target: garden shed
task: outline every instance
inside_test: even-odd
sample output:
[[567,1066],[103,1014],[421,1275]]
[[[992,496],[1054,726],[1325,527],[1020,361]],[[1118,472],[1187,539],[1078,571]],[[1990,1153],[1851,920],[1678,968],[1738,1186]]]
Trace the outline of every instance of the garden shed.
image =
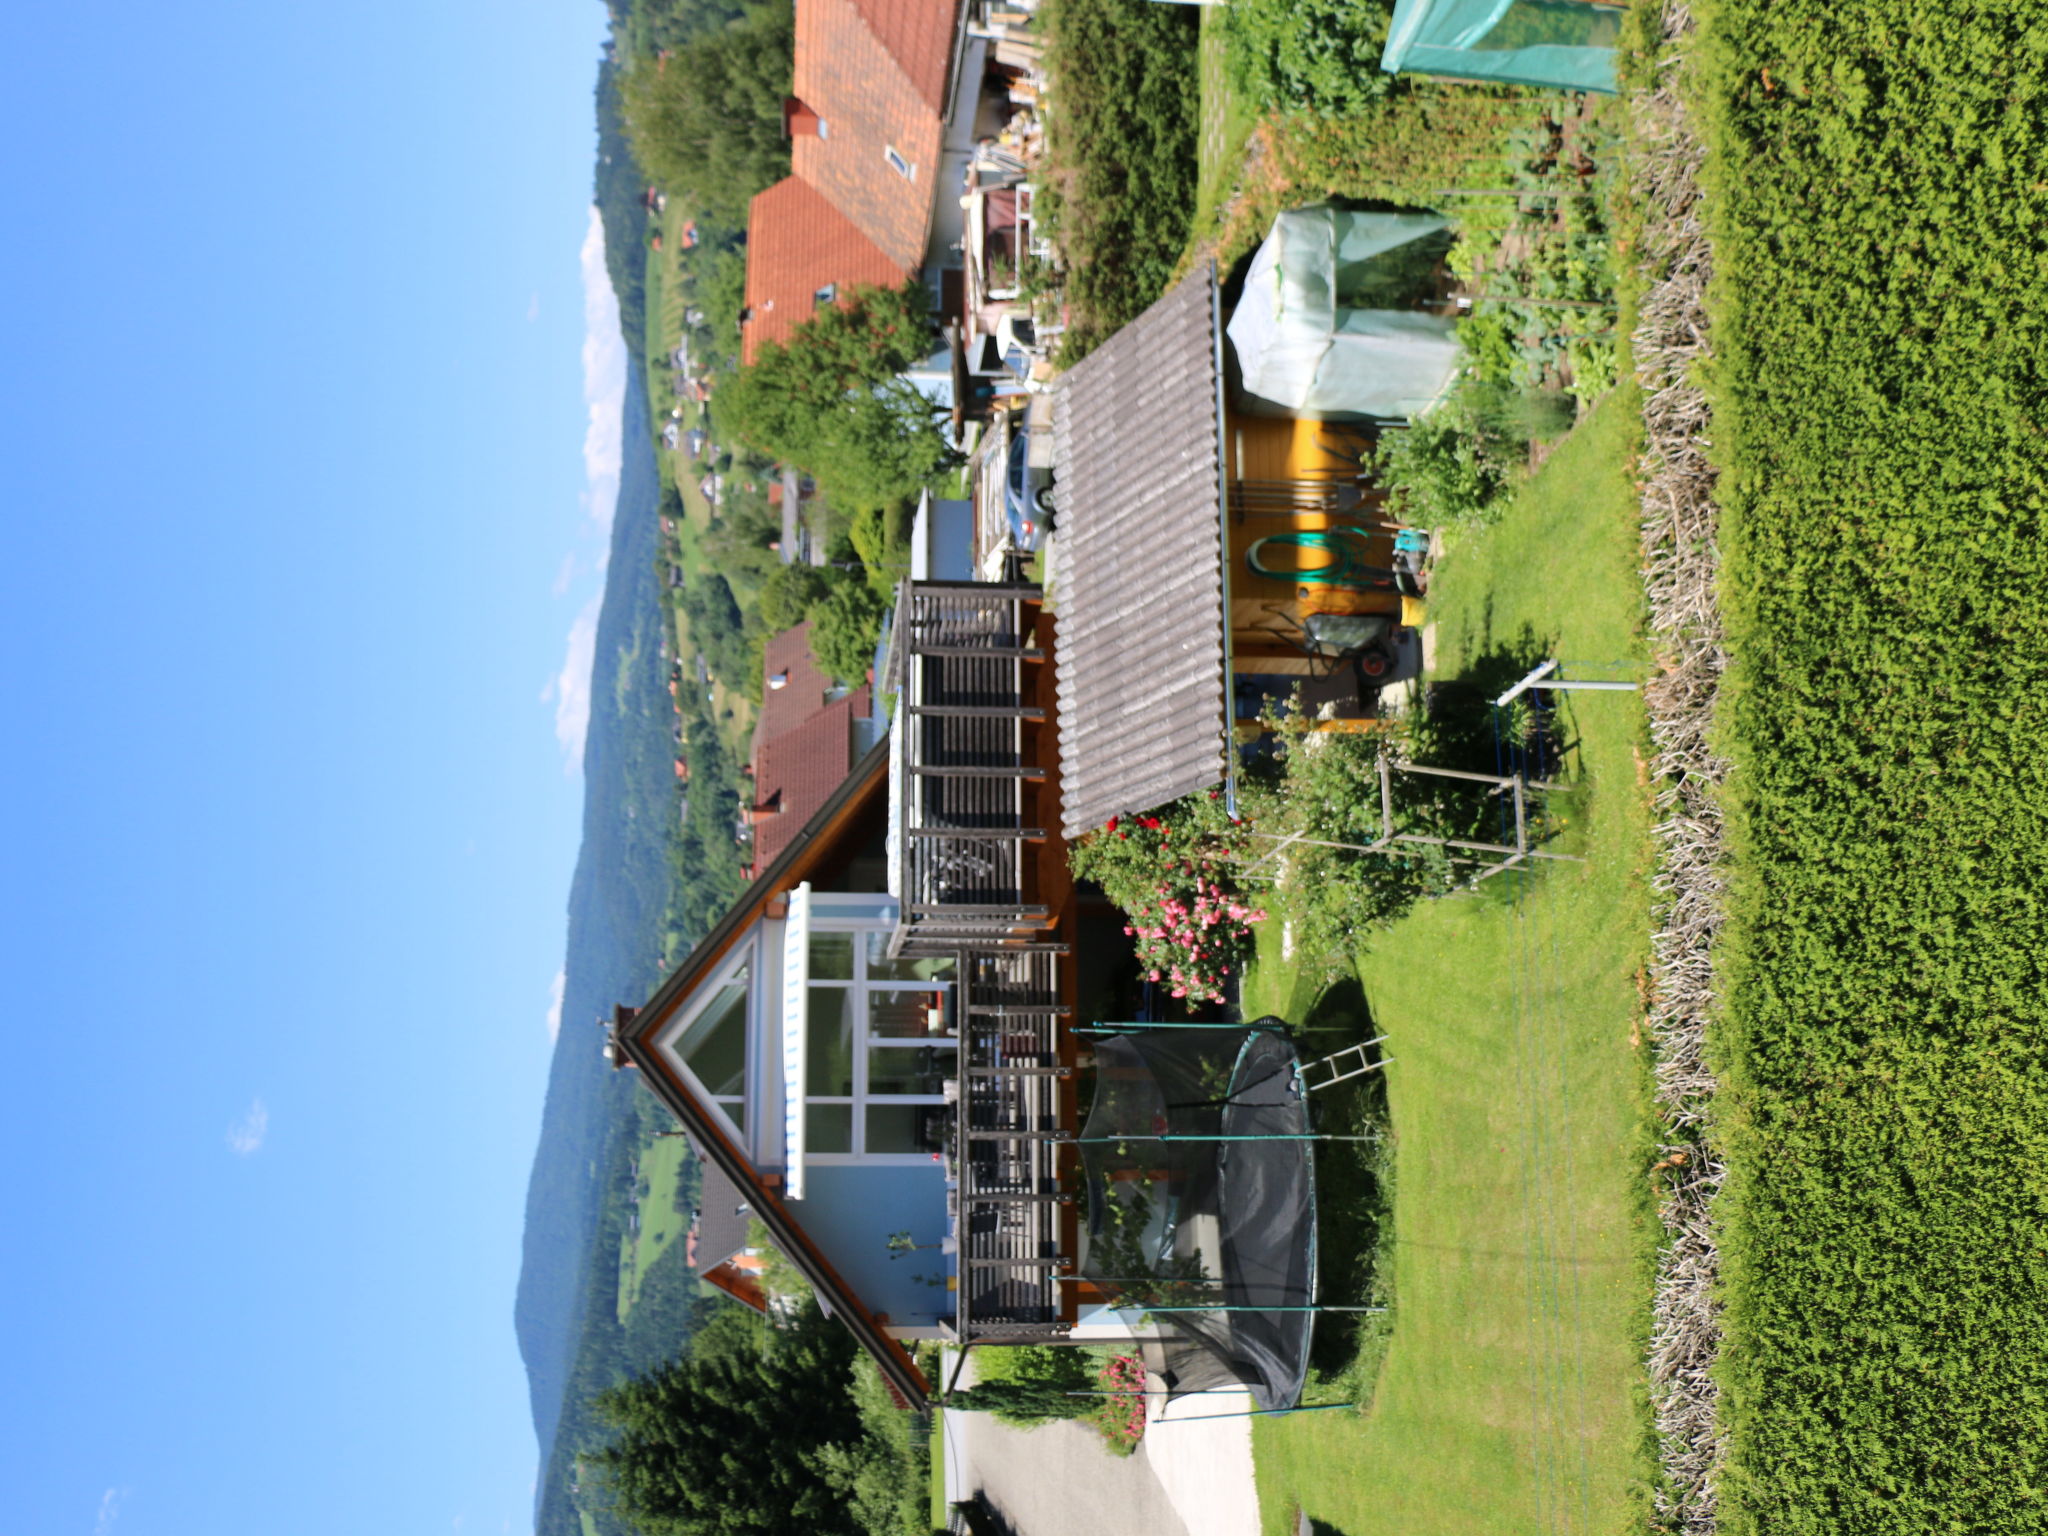
[[1410,72],[1487,82],[1609,93],[1616,91],[1615,48],[1619,36],[1621,7],[1574,0],[1397,0],[1381,67],[1390,72]]
[[[1145,811],[1214,786],[1234,798],[1240,731],[1255,739],[1268,701],[1300,684],[1306,691],[1345,680],[1305,645],[1309,574],[1273,569],[1275,545],[1307,550],[1341,542],[1360,567],[1385,568],[1396,559],[1380,491],[1367,470],[1372,426],[1248,412],[1232,402],[1217,274],[1212,264],[1195,273],[1060,378],[1053,397],[1054,474],[1059,496],[1059,609],[1062,658],[1057,685],[1064,835],[1077,838],[1125,812]],[[1383,588],[1344,592],[1347,613],[1395,630],[1420,624],[1421,605],[1415,596]],[[1355,718],[1370,707],[1356,694],[1329,700],[1336,718]]]

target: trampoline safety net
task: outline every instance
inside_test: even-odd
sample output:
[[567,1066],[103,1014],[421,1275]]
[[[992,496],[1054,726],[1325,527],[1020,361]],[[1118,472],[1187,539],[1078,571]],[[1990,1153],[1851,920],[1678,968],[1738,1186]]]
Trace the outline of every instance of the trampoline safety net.
[[1174,1396],[1231,1385],[1247,1386],[1260,1409],[1297,1407],[1306,1377],[1316,1296],[1316,1211],[1313,1141],[1296,1049],[1278,1020],[1263,1020],[1244,1029],[1151,1029],[1097,1040],[1094,1102],[1079,1138],[1088,1215],[1077,1276],[1105,1293],[1133,1326],[1146,1364]]

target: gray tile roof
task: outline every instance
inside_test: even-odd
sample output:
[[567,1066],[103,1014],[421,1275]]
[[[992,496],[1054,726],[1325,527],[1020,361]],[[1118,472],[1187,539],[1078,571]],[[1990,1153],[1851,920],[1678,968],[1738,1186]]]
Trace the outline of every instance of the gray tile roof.
[[1150,809],[1224,779],[1228,753],[1226,587],[1221,524],[1215,276],[1212,266],[1190,278],[1062,377],[1055,393],[1053,423],[1058,510],[1057,662],[1064,833],[1074,838],[1122,813]]
[[747,1196],[716,1163],[700,1159],[702,1171],[698,1229],[697,1266],[700,1273],[714,1268],[746,1247],[752,1213]]

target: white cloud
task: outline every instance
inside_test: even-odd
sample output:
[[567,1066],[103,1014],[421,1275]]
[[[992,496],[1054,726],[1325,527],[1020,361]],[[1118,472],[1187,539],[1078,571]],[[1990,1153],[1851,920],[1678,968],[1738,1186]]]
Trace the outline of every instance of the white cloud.
[[533,322],[538,319],[540,312],[540,295],[536,290],[530,297],[525,317],[528,322]]
[[550,986],[550,1003],[546,1020],[550,1041],[558,1039],[562,1020],[566,980],[565,971],[559,969]]
[[585,508],[607,538],[616,506],[622,460],[622,415],[629,355],[621,334],[618,306],[606,271],[602,222],[594,205],[580,256],[584,301],[585,335],[582,351],[584,395],[588,416],[583,452],[586,472]]
[[93,1536],[110,1536],[128,1491],[124,1488],[109,1488],[103,1493],[98,1509]]
[[551,588],[552,595],[558,598],[566,595],[575,576],[577,557],[575,552],[571,551],[564,559],[558,571]]
[[555,707],[555,734],[564,756],[564,774],[573,777],[581,767],[591,708],[591,692],[597,623],[602,594],[591,597],[572,624],[567,641],[565,661],[560,671],[541,692],[541,702],[552,702]]
[[229,1127],[226,1136],[227,1143],[237,1155],[246,1156],[253,1154],[263,1146],[267,1135],[269,1115],[265,1103],[259,1097],[252,1100],[249,1110]]

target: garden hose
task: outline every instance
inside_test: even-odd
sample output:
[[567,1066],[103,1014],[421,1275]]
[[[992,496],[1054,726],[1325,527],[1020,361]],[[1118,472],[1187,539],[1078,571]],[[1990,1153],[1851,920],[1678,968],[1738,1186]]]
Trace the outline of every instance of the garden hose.
[[[1256,575],[1298,583],[1304,587],[1323,586],[1357,590],[1374,589],[1399,590],[1395,571],[1367,564],[1357,553],[1371,537],[1365,530],[1347,524],[1329,529],[1279,533],[1258,539],[1246,552],[1247,567]],[[1268,546],[1321,553],[1329,563],[1305,570],[1298,562],[1288,569],[1275,569],[1262,562],[1261,554]]]

